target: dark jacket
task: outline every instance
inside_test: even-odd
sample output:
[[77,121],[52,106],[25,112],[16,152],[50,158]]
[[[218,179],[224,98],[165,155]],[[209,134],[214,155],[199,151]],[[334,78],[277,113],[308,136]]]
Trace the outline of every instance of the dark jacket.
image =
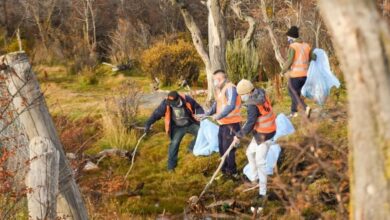
[[[147,121],[145,125],[145,127],[149,127],[157,121],[164,117],[166,113],[168,104],[166,99],[165,98],[155,110]],[[185,103],[189,103],[192,107],[194,115],[195,114],[204,114],[204,111],[202,107],[193,99],[189,96],[185,95],[185,101],[182,97],[178,97],[182,100],[184,108],[191,117],[191,122],[199,124],[199,122],[194,118],[193,117],[190,111],[187,107]],[[173,123],[172,114],[171,116],[170,127],[169,131],[169,135],[172,139],[172,132],[171,132],[175,123]],[[173,112],[171,106],[171,114]]]
[[249,97],[249,99],[244,105],[247,109],[247,120],[242,128],[236,135],[239,139],[252,132],[252,133],[258,145],[272,138],[275,134],[275,132],[267,134],[259,133],[254,130],[254,127],[258,118],[258,117],[262,116],[257,106],[262,104],[266,101],[265,95],[265,91],[262,89],[255,89],[254,93]]

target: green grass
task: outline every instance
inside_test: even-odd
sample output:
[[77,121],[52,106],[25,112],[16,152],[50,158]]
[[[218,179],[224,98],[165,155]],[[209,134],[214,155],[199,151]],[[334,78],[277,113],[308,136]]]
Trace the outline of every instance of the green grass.
[[[140,183],[145,183],[141,196],[130,197],[125,199],[106,198],[96,207],[90,209],[91,216],[107,216],[114,212],[121,216],[153,217],[164,212],[168,214],[181,214],[189,199],[192,195],[199,195],[219,163],[219,155],[215,154],[210,157],[196,157],[186,152],[187,146],[191,140],[192,136],[186,136],[183,140],[180,148],[178,166],[174,174],[166,172],[169,139],[164,130],[163,120],[159,120],[154,126],[151,134],[141,143],[133,169],[127,180],[128,189],[132,190]],[[37,67],[42,88],[46,90],[46,97],[51,113],[67,115],[73,119],[81,118],[92,115],[101,118],[104,106],[104,98],[113,94],[113,90],[125,80],[133,80],[140,84],[144,91],[149,91],[150,79],[136,71],[119,74],[112,74],[106,66],[99,66],[96,71],[98,83],[91,85],[80,84],[76,75],[69,75],[64,67]],[[110,183],[113,177],[123,177],[130,165],[130,161],[118,158],[106,158],[99,165],[101,169],[96,173],[89,173],[82,176],[79,182],[87,198],[89,189],[95,182],[106,181]],[[347,130],[345,120],[335,121],[328,119],[321,121],[319,127],[319,132],[327,137],[331,141],[342,146],[346,145]],[[243,193],[239,190],[239,186],[231,181],[217,181],[208,191],[215,193],[217,199],[224,199],[235,198],[246,201],[253,197],[256,190],[249,193]],[[290,98],[284,88],[282,99],[273,99],[275,113],[289,113]],[[104,149],[110,148],[114,145],[109,141],[112,136],[104,136],[84,153],[93,155]],[[346,93],[341,89],[337,103],[336,94],[332,95],[325,110],[329,108],[345,108]],[[293,141],[298,142],[303,140],[302,135],[305,130],[301,128],[303,122],[297,117],[293,122],[298,131],[295,135],[282,139],[283,142]],[[240,171],[246,164],[245,147],[248,141],[247,139],[237,153],[237,164]],[[127,139],[126,149],[133,149],[140,134],[127,134],[119,139]],[[142,109],[138,118],[140,126],[144,123],[153,109]],[[279,202],[272,202],[269,207],[280,207]],[[49,73],[46,79],[43,74],[44,69]],[[203,103],[205,97],[201,97],[199,102]],[[163,89],[171,90],[175,87],[167,87]],[[308,102],[312,106],[316,105],[312,102]],[[312,213],[309,208],[306,213]],[[335,214],[329,211],[329,216]],[[211,197],[208,201],[212,201]]]

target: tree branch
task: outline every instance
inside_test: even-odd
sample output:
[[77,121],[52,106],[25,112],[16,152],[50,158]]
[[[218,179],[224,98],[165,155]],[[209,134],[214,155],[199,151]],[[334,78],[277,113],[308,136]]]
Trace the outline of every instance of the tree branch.
[[284,58],[281,56],[280,49],[279,45],[274,34],[267,14],[266,4],[265,0],[261,0],[261,7],[263,18],[263,20],[266,26],[267,31],[268,29],[269,36],[271,40],[275,54],[275,56],[281,68],[283,68],[283,66],[285,62]]
[[178,6],[183,17],[187,28],[190,31],[194,45],[202,60],[205,64],[207,66],[211,65],[210,64],[210,59],[207,51],[206,50],[202,40],[202,35],[200,30],[197,24],[196,23],[194,18],[189,11],[188,8],[189,7],[185,0],[169,0],[173,3],[171,4]]
[[256,22],[254,18],[248,15],[242,13],[242,11],[240,7],[241,1],[237,1],[235,0],[231,2],[230,7],[240,20],[242,20],[248,22],[249,26],[249,27],[245,36],[243,40],[243,46],[246,46],[252,42],[254,33],[256,28],[257,23]]

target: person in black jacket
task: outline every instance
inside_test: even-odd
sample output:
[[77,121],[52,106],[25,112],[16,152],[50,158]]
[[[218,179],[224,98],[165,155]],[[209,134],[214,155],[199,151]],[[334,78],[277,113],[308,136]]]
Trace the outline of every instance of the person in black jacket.
[[194,137],[188,148],[189,152],[192,152],[196,139],[197,134],[199,129],[199,121],[195,117],[196,114],[204,114],[204,110],[195,100],[190,97],[186,95],[179,95],[177,91],[171,91],[166,99],[163,100],[156,110],[155,110],[146,123],[145,128],[145,132],[149,132],[151,125],[157,121],[164,117],[165,121],[165,130],[170,138],[168,162],[168,171],[173,171],[177,165],[177,158],[180,144],[185,134],[189,133],[193,135]]

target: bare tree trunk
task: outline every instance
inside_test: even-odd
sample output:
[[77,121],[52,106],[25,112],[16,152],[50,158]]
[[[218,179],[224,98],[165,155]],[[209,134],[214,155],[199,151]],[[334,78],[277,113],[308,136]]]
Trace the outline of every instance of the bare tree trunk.
[[18,43],[19,51],[23,51],[22,43],[20,33],[20,29],[18,28],[16,32],[17,41]]
[[93,51],[95,49],[96,45],[96,32],[95,15],[93,9],[93,0],[92,1],[91,3],[91,0],[89,0],[87,1],[89,10],[91,17],[92,26],[93,36],[92,35],[93,42],[91,43]]
[[352,171],[351,184],[352,197],[351,202],[351,219],[388,219],[390,215],[390,106],[390,33],[386,24],[381,18],[375,7],[375,2],[370,0],[319,0],[319,6],[326,23],[333,37],[333,41],[347,84],[349,99],[349,135],[351,146],[351,154],[350,167]]
[[84,26],[85,24],[84,29],[84,38],[88,46],[90,45],[89,32],[89,13],[88,4],[88,0],[84,1],[83,0],[84,19],[84,23],[85,21]]
[[13,96],[13,104],[19,117],[20,121],[23,126],[25,133],[30,141],[37,136],[51,140],[58,151],[60,156],[59,161],[60,170],[59,171],[59,195],[57,201],[57,212],[58,216],[73,219],[88,219],[87,214],[81,194],[77,185],[73,177],[73,173],[67,160],[58,136],[53,122],[49,113],[44,99],[40,89],[39,84],[32,70],[26,54],[21,52],[5,54],[5,63],[8,67],[6,71],[7,79],[7,85],[11,96]]
[[285,62],[280,52],[280,48],[275,36],[269,20],[267,13],[267,9],[266,0],[261,0],[261,7],[263,18],[263,20],[265,24],[274,50],[275,56],[281,68],[282,68]]
[[188,29],[191,33],[193,42],[196,49],[201,58],[205,65],[207,77],[208,91],[208,95],[207,100],[209,101],[213,99],[214,94],[214,88],[212,80],[212,74],[215,70],[220,69],[225,69],[226,65],[226,41],[227,43],[226,34],[225,19],[220,5],[220,1],[216,0],[207,0],[207,6],[209,14],[208,19],[208,46],[209,50],[207,52],[202,40],[202,35],[199,28],[189,10],[189,6],[185,0],[170,0],[173,4],[178,6],[184,19],[186,25]]
[[29,217],[34,220],[37,219],[56,219],[57,215],[56,210],[56,202],[58,191],[59,163],[59,153],[50,139],[37,136],[31,140],[29,145],[30,155],[30,169],[27,175],[26,186],[32,190],[27,194],[28,202],[28,209]]
[[252,42],[254,33],[256,28],[256,22],[254,18],[250,16],[243,13],[240,7],[241,1],[232,1],[231,3],[231,7],[233,11],[237,16],[240,19],[249,23],[249,27],[245,36],[243,39],[243,47],[247,46]]

